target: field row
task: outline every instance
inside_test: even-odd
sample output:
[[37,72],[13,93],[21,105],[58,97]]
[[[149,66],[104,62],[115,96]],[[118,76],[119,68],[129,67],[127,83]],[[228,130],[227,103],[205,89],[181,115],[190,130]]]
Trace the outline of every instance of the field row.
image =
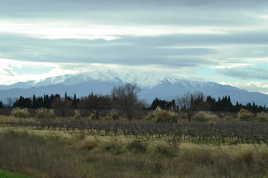
[[224,143],[227,139],[229,143],[230,142],[249,143],[268,143],[268,125],[259,123],[245,123],[241,122],[225,123],[210,124],[206,123],[196,123],[174,124],[160,124],[149,122],[114,122],[86,121],[67,121],[63,122],[46,122],[42,123],[36,122],[9,122],[1,123],[1,126],[16,127],[30,127],[36,129],[61,130],[70,131],[70,132],[79,130],[91,135],[121,135],[144,136],[155,136],[159,137],[166,136],[170,136],[179,137],[185,140],[190,140],[194,142],[215,142]]

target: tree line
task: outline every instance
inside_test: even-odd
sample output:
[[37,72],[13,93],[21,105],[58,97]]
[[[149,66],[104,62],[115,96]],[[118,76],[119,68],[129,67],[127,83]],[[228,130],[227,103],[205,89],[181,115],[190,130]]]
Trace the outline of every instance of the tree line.
[[[196,111],[230,112],[237,112],[243,108],[250,111],[254,113],[265,111],[268,111],[268,108],[265,106],[260,106],[253,103],[249,103],[245,105],[238,102],[234,104],[231,100],[230,96],[225,96],[217,99],[210,96],[206,96],[201,93],[190,94],[186,94],[185,96],[176,98],[176,99],[170,101],[164,100],[157,98],[148,106],[138,99],[138,92],[141,90],[136,85],[128,84],[122,86],[114,87],[110,95],[97,95],[92,93],[85,97],[77,97],[76,93],[72,96],[69,96],[66,92],[64,96],[56,94],[40,96],[24,97],[20,97],[16,100],[12,106],[13,109],[17,107],[22,108],[36,109],[41,108],[54,109],[58,111],[61,111],[63,116],[67,115],[68,111],[77,109],[82,110],[86,110],[90,112],[94,112],[98,115],[99,113],[114,110],[120,111],[123,114],[128,118],[131,119],[137,115],[140,111],[153,110],[160,108],[166,110],[177,112],[185,112],[189,114],[189,117],[191,117],[192,113]],[[5,108],[4,104],[0,101],[0,108]]]
[[[115,110],[119,111],[123,114],[128,118],[131,119],[135,116],[138,111],[142,110],[144,104],[138,99],[137,95],[140,90],[136,85],[127,84],[123,86],[114,87],[110,95],[98,95],[91,92],[88,96],[82,97],[77,97],[76,93],[73,96],[69,96],[66,92],[64,96],[62,96],[59,94],[55,94],[40,96],[33,95],[32,97],[24,97],[22,96],[18,98],[10,108],[20,108],[37,109],[42,108],[53,109],[56,111],[61,113],[60,116],[65,116],[70,115],[70,113],[77,109],[80,110],[85,110],[92,113],[93,112],[98,116],[100,113]],[[5,108],[1,101],[0,108]]]
[[179,97],[176,99],[169,101],[156,98],[152,103],[150,107],[153,110],[159,107],[162,109],[180,112],[180,111],[184,112],[191,111],[202,111],[223,112],[237,112],[241,110],[241,109],[245,109],[251,112],[255,113],[268,111],[268,108],[265,106],[261,106],[254,103],[240,104],[242,103],[236,102],[235,105],[232,101],[230,96],[226,96],[220,97],[216,99],[211,96],[206,96],[201,93],[196,93],[194,94],[187,94],[182,97]]

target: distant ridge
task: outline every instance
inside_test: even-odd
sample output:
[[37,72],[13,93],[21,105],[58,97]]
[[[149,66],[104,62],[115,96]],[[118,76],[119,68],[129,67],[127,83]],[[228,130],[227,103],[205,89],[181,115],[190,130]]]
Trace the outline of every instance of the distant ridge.
[[[71,95],[76,93],[79,96],[85,96],[92,92],[98,94],[104,95],[109,94],[114,86],[122,85],[129,82],[115,75],[108,75],[99,77],[86,74],[70,75],[65,75],[47,79],[37,82],[36,81],[22,82],[6,86],[0,86],[0,99],[7,102],[7,98],[16,98],[20,96],[30,97],[34,95],[55,94],[57,93],[62,95],[66,92]],[[132,78],[132,83],[136,83],[141,89],[139,96],[140,98],[149,103],[156,97],[163,99],[173,99],[179,96],[182,96],[187,93],[201,92],[214,97],[231,96],[232,101],[234,102],[238,101],[243,104],[250,102],[254,102],[259,105],[264,105],[268,106],[268,95],[255,92],[251,92],[227,85],[223,85],[213,82],[195,81],[182,79],[164,78],[156,82],[153,81],[154,84],[142,85],[138,78]]]

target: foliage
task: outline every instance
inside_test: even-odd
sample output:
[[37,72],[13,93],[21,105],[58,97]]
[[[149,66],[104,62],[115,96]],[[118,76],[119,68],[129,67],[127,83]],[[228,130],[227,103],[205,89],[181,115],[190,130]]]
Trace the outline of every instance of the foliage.
[[157,109],[155,108],[160,107],[162,109],[169,110],[182,111],[188,113],[190,118],[193,113],[193,112],[200,111],[224,112],[238,112],[243,108],[250,111],[254,113],[256,113],[264,111],[268,111],[268,108],[264,106],[259,106],[254,103],[249,103],[245,105],[243,105],[239,103],[233,104],[230,96],[224,96],[221,98],[216,99],[210,96],[205,96],[201,93],[188,93],[181,97],[177,97],[176,101],[172,100],[171,101],[161,100],[157,98],[154,100],[149,108],[152,110]]
[[27,176],[21,175],[16,173],[3,170],[0,170],[0,177],[3,178],[30,178]]
[[[155,110],[156,108],[160,108],[164,110],[175,112],[185,112],[189,121],[192,119],[194,113],[200,111],[223,112],[229,112],[236,113],[243,109],[245,109],[253,113],[268,112],[268,108],[264,106],[259,106],[254,103],[242,104],[238,102],[234,104],[230,96],[224,96],[217,99],[210,96],[206,96],[201,93],[189,93],[170,101],[156,98],[151,104],[150,106],[146,106],[146,104],[137,97],[140,90],[136,85],[130,84],[126,84],[126,85],[114,87],[110,95],[98,95],[91,93],[87,96],[78,98],[76,95],[70,96],[66,94],[62,96],[58,94],[54,94],[41,96],[25,97],[19,97],[14,103],[12,108],[27,108],[31,110],[42,108],[53,109],[56,115],[62,117],[68,117],[76,115],[75,112],[79,111],[83,117],[87,117],[91,113],[105,113],[113,111],[119,112],[124,118],[133,119],[142,118],[145,112]],[[9,109],[8,107],[3,105],[0,100],[0,108]],[[80,119],[80,116],[76,117]],[[99,119],[97,114],[96,117]]]
[[141,109],[141,104],[138,99],[138,97],[137,95],[140,90],[136,85],[129,84],[125,84],[127,85],[116,87],[114,87],[112,91],[112,96],[113,102],[116,108],[117,109],[123,112],[126,116],[130,120],[134,118],[136,112]]
[[166,110],[174,110],[172,111],[176,110],[176,105],[175,100],[169,101],[163,100],[156,98],[152,103],[150,107],[150,110],[154,110],[158,108],[160,108]]

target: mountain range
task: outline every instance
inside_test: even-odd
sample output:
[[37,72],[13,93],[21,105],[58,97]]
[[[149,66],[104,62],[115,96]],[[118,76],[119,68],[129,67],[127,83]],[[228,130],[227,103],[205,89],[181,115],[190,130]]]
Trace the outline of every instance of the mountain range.
[[202,92],[203,94],[212,96],[216,98],[224,96],[230,96],[233,102],[237,101],[243,104],[250,102],[254,102],[259,105],[264,105],[268,106],[268,95],[256,92],[251,92],[231,86],[219,84],[214,82],[196,81],[184,79],[180,79],[169,77],[158,78],[157,80],[153,79],[150,82],[150,77],[142,78],[128,75],[128,80],[124,80],[120,75],[114,75],[113,73],[105,74],[92,75],[88,73],[80,73],[82,74],[69,75],[65,75],[44,79],[45,80],[35,81],[21,82],[10,85],[0,85],[0,100],[7,102],[20,96],[29,97],[34,95],[34,94],[38,96],[46,94],[59,94],[64,95],[67,91],[68,95],[76,94],[79,96],[86,96],[91,93],[99,94],[103,95],[110,94],[113,87],[123,85],[130,82],[138,85],[141,89],[138,97],[148,103],[152,102],[153,99],[157,97],[163,99],[171,100],[189,93]]

